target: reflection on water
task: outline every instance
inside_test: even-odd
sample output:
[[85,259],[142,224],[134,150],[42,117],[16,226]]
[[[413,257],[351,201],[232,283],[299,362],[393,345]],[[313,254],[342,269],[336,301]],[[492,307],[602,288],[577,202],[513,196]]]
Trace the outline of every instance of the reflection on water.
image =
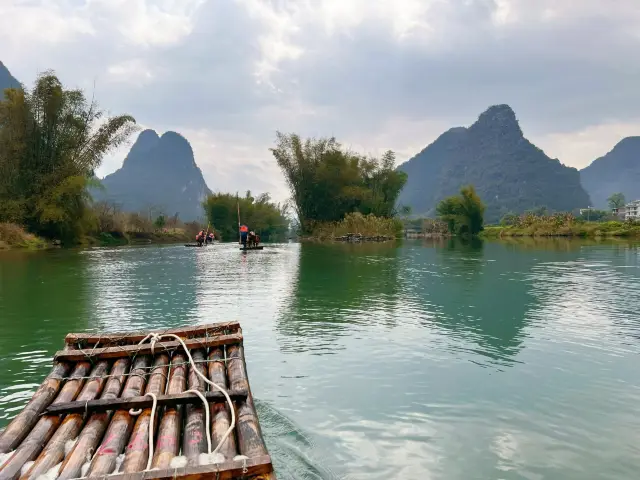
[[193,250],[179,246],[105,249],[0,255],[0,359],[0,423],[6,423],[25,403],[49,369],[51,357],[68,331],[156,328],[237,319],[243,323],[249,374],[266,440],[281,479],[488,479],[596,478],[635,479],[639,468],[640,388],[637,360],[640,349],[640,266],[637,243],[527,239],[487,242],[440,239],[392,245],[272,245],[260,252],[240,253],[234,244]]
[[278,317],[278,330],[281,334],[280,344],[283,351],[311,351],[320,355],[336,353],[337,349],[342,348],[335,340],[362,326],[370,328],[372,324],[394,326],[396,320],[395,309],[400,308],[399,301],[401,286],[399,275],[398,250],[393,245],[377,244],[359,245],[305,245],[299,255],[299,266],[293,284],[293,293],[287,309]]

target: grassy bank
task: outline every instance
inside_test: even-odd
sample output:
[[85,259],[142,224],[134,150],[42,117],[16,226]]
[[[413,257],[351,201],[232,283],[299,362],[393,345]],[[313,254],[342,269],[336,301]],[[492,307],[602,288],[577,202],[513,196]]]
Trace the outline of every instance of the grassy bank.
[[556,224],[545,222],[533,223],[529,225],[491,226],[486,226],[479,236],[487,238],[522,237],[581,237],[585,238],[602,237],[631,237],[640,238],[640,224],[636,223],[613,221],[607,222],[573,222],[569,224]]
[[[184,229],[177,228],[146,232],[128,232],[124,233],[119,231],[103,232],[86,236],[81,241],[80,246],[115,246],[122,245],[183,243],[193,241],[192,236]],[[56,247],[55,243],[44,239],[27,232],[23,227],[10,223],[0,223],[0,250],[15,249],[22,249],[37,250]]]
[[0,223],[0,250],[16,248],[36,250],[51,247],[52,245],[43,239],[27,232],[20,226],[12,223]]
[[182,243],[193,241],[192,236],[187,233],[184,229],[170,229],[148,232],[122,232],[118,231],[108,232],[102,232],[98,235],[86,237],[83,243],[88,245],[97,246],[112,246],[134,244],[159,244]]
[[308,241],[331,241],[349,234],[359,234],[365,237],[389,237],[394,238],[401,236],[403,228],[402,222],[394,218],[387,218],[377,217],[373,215],[365,215],[358,212],[347,214],[344,219],[338,222],[329,222],[317,223],[314,225],[310,234],[302,236],[301,239]]

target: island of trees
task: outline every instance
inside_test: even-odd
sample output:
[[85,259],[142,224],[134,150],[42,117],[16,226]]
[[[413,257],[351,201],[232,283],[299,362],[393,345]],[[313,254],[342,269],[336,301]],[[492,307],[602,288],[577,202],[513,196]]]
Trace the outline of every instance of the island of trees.
[[402,223],[398,220],[397,199],[407,179],[406,174],[395,169],[395,154],[389,150],[380,158],[367,157],[350,151],[342,146],[335,138],[303,139],[295,133],[286,134],[277,132],[276,145],[271,151],[284,175],[291,194],[291,200],[297,221],[300,234],[304,237],[323,240],[338,238],[350,233],[357,233],[367,236],[394,236],[402,230]]

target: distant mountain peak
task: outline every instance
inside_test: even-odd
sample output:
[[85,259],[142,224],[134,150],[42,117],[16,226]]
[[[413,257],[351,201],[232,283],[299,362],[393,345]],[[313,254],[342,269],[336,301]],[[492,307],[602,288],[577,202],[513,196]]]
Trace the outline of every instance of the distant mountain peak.
[[520,127],[514,111],[509,105],[505,104],[495,105],[490,107],[480,115],[478,119],[468,130],[475,130],[492,131],[504,135],[515,135],[519,137],[523,137],[523,133]]
[[472,184],[487,206],[485,218],[488,222],[497,222],[507,212],[520,213],[528,209],[541,206],[557,211],[570,211],[590,204],[589,197],[580,184],[578,171],[546,156],[544,152],[524,138],[514,111],[507,105],[494,105],[483,112],[469,128],[460,127],[448,130],[415,156],[397,168],[409,174],[407,183],[400,195],[399,204],[411,207],[413,212],[419,215],[434,216],[437,203],[450,195],[457,194],[463,185]]
[[13,76],[1,60],[0,62],[0,100],[4,97],[3,93],[5,89],[10,88],[17,88],[21,87],[20,82]]
[[177,132],[168,131],[160,136],[154,130],[148,129],[141,132],[131,148],[120,169],[101,180],[107,192],[95,192],[95,197],[116,202],[125,211],[140,211],[152,207],[160,208],[167,214],[171,215],[177,212],[183,220],[191,220],[199,218],[203,212],[201,203],[205,196],[211,193],[205,182],[200,169],[195,162],[193,150],[187,139]]
[[144,129],[139,135],[136,141],[136,143],[144,144],[146,146],[151,145],[155,145],[160,138],[156,131],[151,129]]
[[591,196],[594,205],[598,208],[606,208],[608,204],[606,199],[614,193],[623,193],[628,201],[640,198],[640,136],[630,136],[622,139],[605,155],[596,159],[580,172],[582,183]]
[[626,137],[619,141],[614,147],[612,151],[618,151],[631,150],[635,153],[640,151],[640,136],[629,136],[631,137]]

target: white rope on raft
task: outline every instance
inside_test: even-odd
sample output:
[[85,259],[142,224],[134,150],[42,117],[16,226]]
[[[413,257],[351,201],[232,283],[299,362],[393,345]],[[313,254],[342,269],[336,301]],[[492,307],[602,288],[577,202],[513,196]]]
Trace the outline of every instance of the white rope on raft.
[[[235,410],[231,399],[226,390],[210,380],[200,372],[188,349],[182,339],[174,334],[166,333],[162,334],[152,333],[139,342],[139,346],[149,339],[151,342],[151,353],[154,354],[155,343],[159,341],[163,337],[171,337],[179,341],[184,349],[192,368],[195,373],[207,383],[221,392],[225,397],[230,409],[231,415],[231,421],[230,426],[213,452],[212,451],[209,405],[203,394],[199,391],[194,389],[186,391],[185,393],[193,393],[200,397],[205,407],[206,423],[207,450],[210,457],[218,453],[219,450],[235,427]],[[149,471],[151,468],[154,450],[154,426],[155,414],[157,406],[157,397],[152,393],[145,394],[151,396],[153,400],[150,419],[149,434],[149,453],[147,465],[145,471]],[[132,415],[139,415],[142,410],[136,410],[132,409],[128,412]]]

